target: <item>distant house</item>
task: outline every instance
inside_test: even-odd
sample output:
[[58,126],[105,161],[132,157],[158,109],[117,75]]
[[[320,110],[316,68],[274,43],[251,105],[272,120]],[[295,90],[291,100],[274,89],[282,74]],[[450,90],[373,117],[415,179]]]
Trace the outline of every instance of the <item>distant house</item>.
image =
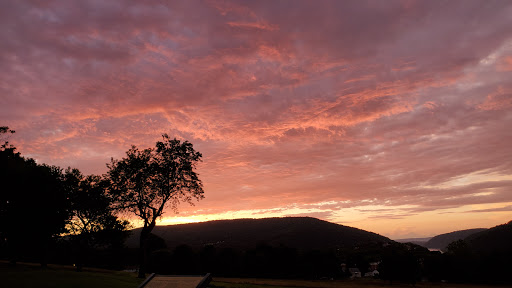
[[347,267],[346,263],[341,263],[340,265],[342,273],[346,273],[347,271]]
[[379,276],[379,274],[378,270],[372,270],[374,271],[366,272],[364,276],[367,277],[375,277]]
[[351,278],[361,278],[361,273],[359,269],[357,268],[349,268],[349,272],[351,273]]
[[371,271],[379,269],[378,268],[379,263],[380,265],[380,261],[378,262],[370,262],[369,265],[369,269],[367,270]]
[[379,266],[380,262],[371,262],[369,263],[368,272],[366,272],[364,276],[367,277],[375,277],[379,275],[378,268],[378,264]]

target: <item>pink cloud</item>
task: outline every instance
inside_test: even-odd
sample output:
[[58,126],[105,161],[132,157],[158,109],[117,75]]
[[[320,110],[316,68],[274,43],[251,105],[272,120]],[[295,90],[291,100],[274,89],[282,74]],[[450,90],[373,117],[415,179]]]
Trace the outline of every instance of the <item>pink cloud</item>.
[[[158,4],[147,2],[110,1],[106,3],[94,1],[80,2],[57,1],[44,3],[12,2],[0,9],[0,123],[18,131],[11,140],[23,154],[51,164],[76,166],[88,173],[104,173],[110,157],[119,158],[133,144],[145,147],[152,146],[162,132],[190,140],[205,156],[199,170],[207,192],[206,199],[193,208],[183,207],[184,214],[202,209],[215,213],[240,209],[283,209],[283,216],[292,207],[330,201],[346,203],[310,213],[336,221],[334,211],[339,208],[378,205],[417,205],[414,209],[386,215],[392,218],[472,204],[504,203],[511,200],[506,191],[511,187],[506,177],[512,175],[511,132],[512,115],[510,73],[511,5],[505,2],[453,1],[446,3],[413,1],[369,2],[322,2],[297,1],[293,4],[271,1],[192,1]],[[455,179],[469,179],[474,182],[451,185]]]
[[512,71],[512,56],[507,56],[502,59],[499,60],[501,60],[497,65],[498,72],[499,71],[503,71],[508,72]]
[[498,110],[507,109],[512,107],[512,90],[506,89],[501,86],[499,86],[496,91],[492,93],[487,95],[485,102],[478,106],[480,109],[487,110]]

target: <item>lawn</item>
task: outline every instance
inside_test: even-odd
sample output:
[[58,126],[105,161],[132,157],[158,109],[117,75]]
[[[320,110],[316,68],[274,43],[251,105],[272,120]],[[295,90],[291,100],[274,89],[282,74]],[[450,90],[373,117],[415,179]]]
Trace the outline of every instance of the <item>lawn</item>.
[[69,287],[80,288],[102,287],[117,288],[136,288],[141,283],[143,279],[138,279],[136,274],[134,273],[96,269],[89,269],[85,268],[83,272],[76,272],[71,266],[50,265],[44,270],[38,265],[22,263],[17,264],[16,267],[10,267],[4,262],[0,262],[0,287],[30,287],[53,288]]
[[[84,268],[84,272],[76,272],[71,266],[50,265],[45,270],[36,264],[19,263],[16,267],[9,267],[6,262],[0,262],[0,287],[23,287],[62,288],[66,287],[81,288],[101,287],[118,288],[136,288],[143,280],[136,277],[135,273],[88,268]],[[209,286],[211,288],[289,288],[293,287],[308,288],[412,288],[410,284],[393,283],[392,285],[385,281],[371,279],[339,280],[330,281],[326,280],[313,281],[301,280],[262,279],[250,278],[219,278],[214,276],[212,281]],[[474,285],[443,283],[417,283],[415,288],[510,288],[510,286],[496,286]]]
[[[214,277],[212,282],[210,283],[210,287],[215,288],[285,288],[296,287],[319,288],[332,288],[336,287],[345,288],[382,288],[386,286],[386,282],[375,280],[358,279],[356,280],[336,280],[332,281],[326,280],[295,280],[273,279],[242,278],[220,278]],[[410,288],[412,285],[404,285],[404,287]],[[393,287],[400,287],[402,286],[394,284]]]
[[[386,281],[372,279],[336,280],[332,281],[326,280],[311,281],[305,280],[291,280],[269,279],[235,278],[219,278],[215,277],[208,287],[215,288],[289,288],[293,287],[308,288],[412,288],[414,285],[393,282],[393,285]],[[420,288],[510,288],[510,286],[459,284],[444,283],[418,283],[413,287]]]

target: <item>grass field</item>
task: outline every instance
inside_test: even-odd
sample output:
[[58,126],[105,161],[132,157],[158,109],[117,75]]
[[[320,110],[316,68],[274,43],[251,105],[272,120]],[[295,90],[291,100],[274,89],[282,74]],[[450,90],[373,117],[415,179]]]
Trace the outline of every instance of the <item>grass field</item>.
[[[411,284],[395,283],[392,285],[386,281],[372,279],[338,280],[330,281],[326,280],[319,281],[297,280],[262,279],[240,278],[217,278],[215,276],[209,286],[213,288],[288,288],[292,287],[317,288],[409,288],[413,287]],[[510,288],[510,286],[482,285],[459,284],[445,283],[417,283],[414,287],[419,288]]]
[[16,267],[10,267],[4,262],[0,262],[0,287],[10,288],[11,287],[30,287],[53,288],[66,288],[70,287],[77,288],[105,287],[114,288],[136,288],[142,281],[142,279],[138,279],[136,274],[132,273],[97,269],[89,269],[85,268],[83,272],[76,272],[71,266],[50,265],[44,270],[38,265],[22,263],[17,264]]
[[[9,267],[6,262],[0,262],[0,288],[23,287],[60,288],[66,287],[81,288],[101,287],[116,288],[136,288],[143,280],[136,277],[135,273],[123,272],[99,269],[85,268],[83,272],[76,272],[72,266],[50,265],[46,269],[42,269],[38,264],[19,263],[16,267]],[[326,280],[317,281],[299,280],[262,279],[250,278],[219,278],[214,276],[212,281],[209,286],[211,288],[291,288],[291,287],[310,288],[412,288],[411,284],[394,283],[391,285],[385,281],[371,279],[341,280],[330,281]],[[417,283],[415,287],[420,288],[510,288],[510,286],[493,286],[460,284],[440,283]]]

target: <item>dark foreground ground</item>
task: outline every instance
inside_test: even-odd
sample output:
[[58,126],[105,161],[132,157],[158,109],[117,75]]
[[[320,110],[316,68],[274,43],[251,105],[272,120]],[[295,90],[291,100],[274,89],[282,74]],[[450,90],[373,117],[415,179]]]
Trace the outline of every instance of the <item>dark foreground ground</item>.
[[50,265],[45,269],[41,268],[39,264],[23,263],[19,263],[14,267],[9,266],[7,262],[0,262],[0,287],[6,288],[15,287],[65,288],[71,287],[76,288],[106,287],[117,288],[136,288],[142,281],[142,279],[138,279],[136,274],[127,272],[98,269],[86,268],[81,272],[76,272],[72,266]]
[[[238,278],[218,278],[214,277],[210,285],[213,288],[288,288],[292,287],[325,288],[393,288],[410,288],[414,286],[410,284],[394,283],[392,285],[386,281],[376,279],[334,280],[333,281],[327,280],[312,281],[304,280],[290,280],[268,279]],[[506,288],[504,287],[510,288],[511,286],[480,285],[441,283],[418,283],[413,287],[422,288]]]
[[[121,288],[134,288],[138,287],[142,280],[137,278],[135,273],[88,268],[85,268],[83,272],[76,272],[72,266],[53,265],[49,265],[46,269],[42,269],[39,264],[19,263],[14,267],[9,266],[7,262],[0,261],[0,287],[4,288],[17,287],[65,288],[69,287],[84,288],[98,287]],[[213,280],[208,287],[213,288],[288,288],[292,287],[331,288],[337,287],[344,288],[409,288],[414,286],[409,284],[393,283],[393,285],[386,281],[371,279],[339,280],[330,281],[326,280],[319,281],[239,278],[219,278],[214,276]],[[509,288],[511,286],[493,286],[462,284],[440,283],[417,283],[414,287],[423,288]]]

